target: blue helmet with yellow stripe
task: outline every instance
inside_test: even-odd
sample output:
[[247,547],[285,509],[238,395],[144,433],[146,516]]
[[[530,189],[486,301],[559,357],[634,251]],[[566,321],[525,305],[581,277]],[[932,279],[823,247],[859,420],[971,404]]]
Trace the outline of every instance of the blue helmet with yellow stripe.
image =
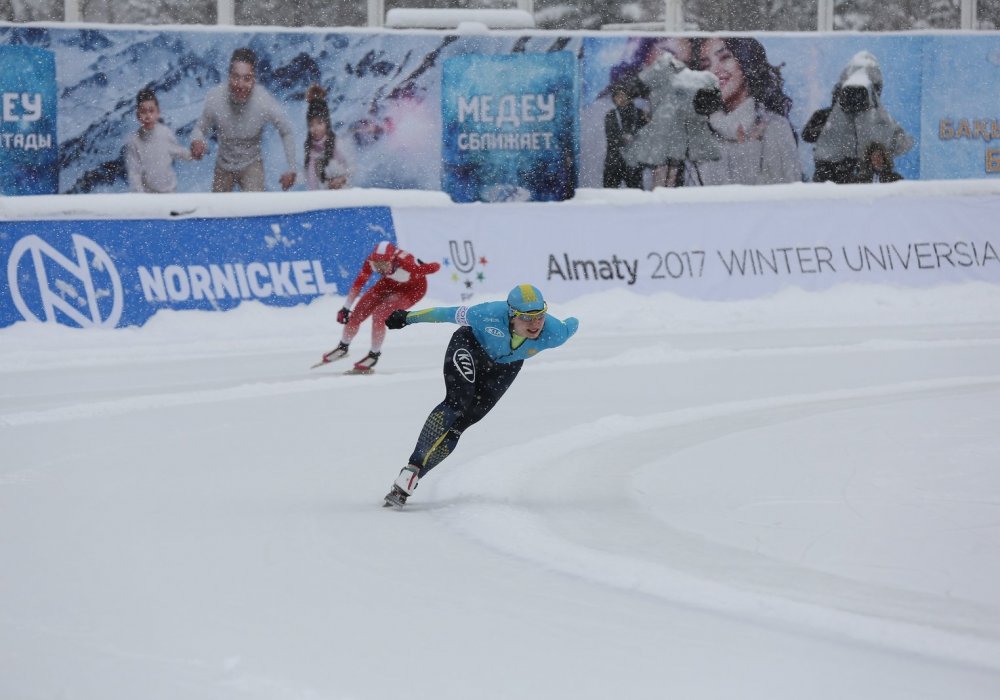
[[520,284],[513,288],[508,295],[507,301],[511,318],[516,315],[531,316],[541,315],[547,311],[547,305],[540,290],[529,284]]

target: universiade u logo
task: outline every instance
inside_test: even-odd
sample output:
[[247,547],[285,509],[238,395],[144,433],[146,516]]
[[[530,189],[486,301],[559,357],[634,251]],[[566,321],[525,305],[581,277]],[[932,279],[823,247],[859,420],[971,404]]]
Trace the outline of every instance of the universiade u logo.
[[451,259],[454,266],[458,271],[464,274],[468,274],[474,270],[476,262],[476,258],[472,242],[467,240],[463,242],[464,249],[459,248],[460,242],[455,240],[449,240],[449,250]]
[[[75,261],[36,235],[25,236],[14,245],[8,262],[7,277],[14,305],[24,319],[50,323],[61,323],[58,314],[81,327],[116,327],[123,312],[123,291],[120,276],[110,257],[102,247],[83,235],[71,234]],[[102,317],[102,306],[107,309],[107,301],[102,305],[101,300],[109,297],[111,304],[106,316]],[[102,283],[111,287],[95,285],[94,272],[103,276]],[[49,274],[50,270],[57,273],[62,270],[66,275],[56,274],[54,278]],[[72,278],[77,284],[68,281],[67,276]],[[35,300],[30,305],[27,299]]]

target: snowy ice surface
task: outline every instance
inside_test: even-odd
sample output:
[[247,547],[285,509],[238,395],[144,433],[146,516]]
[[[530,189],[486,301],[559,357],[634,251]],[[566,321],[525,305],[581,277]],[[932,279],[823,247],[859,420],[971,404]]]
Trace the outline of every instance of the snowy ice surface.
[[[1000,696],[1000,443],[996,427],[1000,400],[1000,286],[965,284],[919,290],[844,285],[819,294],[791,289],[769,298],[722,304],[611,291],[559,305],[552,313],[581,318],[581,331],[565,346],[531,359],[497,409],[464,435],[457,451],[426,478],[404,511],[381,509],[381,498],[409,454],[425,416],[443,395],[440,365],[452,327],[426,323],[390,333],[375,376],[341,376],[338,367],[307,370],[338,339],[337,298],[290,310],[249,303],[227,314],[159,313],[146,327],[107,331],[20,324],[0,332],[0,699],[275,699],[284,700],[513,699],[994,699]],[[367,351],[367,325],[351,349],[355,358]]]

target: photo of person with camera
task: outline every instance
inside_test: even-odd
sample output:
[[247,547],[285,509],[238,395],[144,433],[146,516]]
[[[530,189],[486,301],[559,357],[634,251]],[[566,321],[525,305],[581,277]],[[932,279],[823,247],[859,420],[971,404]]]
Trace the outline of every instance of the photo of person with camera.
[[625,85],[619,84],[611,87],[611,94],[614,107],[605,115],[605,127],[606,149],[602,182],[603,188],[618,188],[621,184],[628,188],[642,188],[643,173],[641,167],[630,167],[626,162],[621,150],[631,143],[637,130],[645,124],[648,118],[645,112],[636,107],[629,90]]
[[883,80],[881,69],[875,56],[867,51],[859,51],[848,61],[832,91],[831,105],[813,113],[803,131],[803,140],[814,145],[813,151],[815,166],[813,182],[829,181],[841,184],[878,181],[883,182],[902,179],[893,169],[893,159],[909,151],[913,147],[914,140],[887,111],[882,102]]
[[709,72],[692,70],[672,53],[663,50],[652,62],[647,64],[625,85],[633,91],[635,96],[645,99],[649,103],[650,117],[647,123],[637,131],[631,143],[621,149],[626,163],[633,168],[650,168],[653,174],[651,188],[679,186],[683,182],[685,162],[719,159],[721,153],[709,127],[708,115],[721,104],[718,80]]
[[707,119],[720,152],[718,159],[688,163],[685,185],[745,184],[749,185],[797,182],[802,181],[802,171],[798,155],[798,142],[789,118],[793,100],[784,92],[784,83],[779,66],[770,65],[763,45],[756,39],[748,37],[729,37],[725,38],[699,38],[694,41],[693,59],[700,70],[709,71],[718,79],[722,103]]

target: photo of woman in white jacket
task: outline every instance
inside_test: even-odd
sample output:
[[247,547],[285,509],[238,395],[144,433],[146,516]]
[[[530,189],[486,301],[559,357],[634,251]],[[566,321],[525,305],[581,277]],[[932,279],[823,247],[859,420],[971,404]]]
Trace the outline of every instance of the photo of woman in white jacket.
[[719,79],[723,108],[710,115],[709,124],[720,146],[721,159],[688,163],[685,185],[768,184],[802,181],[797,139],[788,117],[793,102],[785,93],[780,67],[769,64],[763,45],[757,40],[747,37],[724,38],[706,38],[696,40],[693,53],[698,69],[712,72]]

